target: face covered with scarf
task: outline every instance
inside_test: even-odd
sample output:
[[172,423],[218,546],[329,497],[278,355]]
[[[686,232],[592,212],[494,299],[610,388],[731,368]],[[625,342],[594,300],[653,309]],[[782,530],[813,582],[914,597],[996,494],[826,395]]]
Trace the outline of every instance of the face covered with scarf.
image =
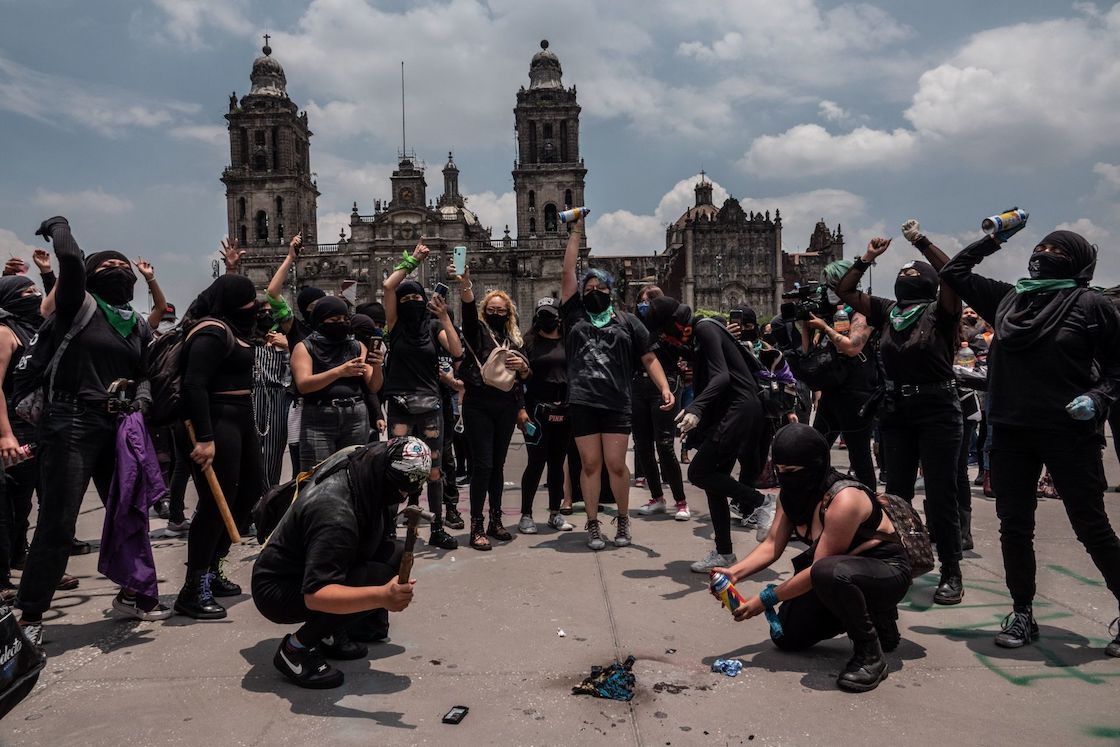
[[1031,279],[1040,280],[1058,280],[1071,279],[1077,281],[1079,285],[1087,285],[1092,278],[1095,267],[1097,255],[1096,249],[1085,239],[1077,233],[1066,230],[1059,230],[1050,233],[1040,241],[1028,263],[1028,269]]
[[901,268],[895,282],[895,297],[899,305],[906,307],[922,303],[931,303],[936,301],[939,282],[938,272],[928,263],[920,261],[910,261]]
[[426,342],[429,325],[430,314],[427,308],[428,298],[424,287],[416,281],[406,280],[397,287],[396,292],[398,322],[409,339],[421,344]]
[[347,305],[342,299],[328,295],[317,302],[311,312],[311,323],[314,330],[330,341],[337,342],[347,339],[351,332],[352,326]]
[[760,331],[758,327],[758,321],[756,312],[750,307],[744,305],[740,305],[733,308],[732,311],[741,311],[742,315],[742,320],[740,324],[740,339],[743,340],[753,342],[759,339]]
[[582,292],[581,299],[585,310],[593,324],[598,327],[604,327],[609,321],[613,306],[611,301],[612,281],[610,275],[601,270],[593,268],[586,273],[582,285]]
[[252,338],[257,324],[259,305],[256,300],[256,292],[252,281],[246,275],[226,274],[215,280],[207,289],[200,293],[188,312],[188,316],[196,320],[206,316],[219,319],[226,323],[238,338],[246,341]]
[[40,313],[41,295],[33,282],[24,275],[0,276],[0,318],[13,326],[21,340],[21,344],[26,344],[44,321]]
[[778,430],[772,442],[772,460],[777,470],[777,477],[780,489],[779,500],[783,510],[795,526],[806,526],[811,524],[814,510],[823,498],[832,474],[829,447],[825,437],[806,424],[789,424]]
[[679,349],[686,349],[690,347],[692,333],[693,315],[690,307],[669,296],[662,296],[651,300],[647,323],[651,331],[668,344]]
[[85,259],[86,279],[86,289],[111,306],[121,307],[130,303],[133,299],[136,276],[127,257],[118,251],[104,251],[92,254]]

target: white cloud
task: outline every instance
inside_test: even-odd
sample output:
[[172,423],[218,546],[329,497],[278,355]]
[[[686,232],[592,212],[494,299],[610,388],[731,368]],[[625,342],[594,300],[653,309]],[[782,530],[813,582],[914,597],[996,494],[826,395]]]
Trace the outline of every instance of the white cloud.
[[224,149],[228,147],[229,136],[227,127],[219,125],[181,125],[173,127],[168,132],[174,139],[201,142],[211,146]]
[[755,139],[739,164],[750,173],[772,176],[799,177],[871,168],[905,168],[918,149],[918,138],[913,132],[899,128],[891,132],[860,127],[842,135],[833,135],[817,124],[802,124],[794,127],[779,135],[766,135]]
[[1120,190],[1120,165],[1116,165],[1102,162],[1097,162],[1093,168],[1093,172],[1101,177],[1101,182],[1105,185],[1114,190]]
[[65,193],[39,188],[31,199],[32,204],[38,207],[63,213],[80,213],[84,215],[119,215],[133,210],[133,203],[127,198],[106,193],[102,187],[77,192]]
[[851,113],[832,100],[822,100],[818,106],[818,113],[821,118],[833,122],[841,123],[851,119]]
[[4,261],[10,256],[15,256],[25,261],[31,269],[32,277],[38,274],[32,259],[34,249],[49,249],[49,245],[41,242],[34,246],[24,243],[17,234],[9,230],[0,227],[0,262]]
[[205,46],[205,41],[209,36],[208,32],[212,29],[229,34],[241,35],[254,32],[257,28],[247,16],[247,0],[152,0],[153,7],[160,13],[159,20],[144,24],[146,34],[153,34],[159,39],[196,49]]
[[322,244],[333,244],[339,240],[339,231],[343,230],[348,239],[350,235],[351,212],[329,212],[317,214],[317,221],[318,241]]
[[1061,223],[1056,226],[1056,230],[1067,230],[1075,232],[1081,235],[1088,241],[1093,244],[1101,245],[1110,238],[1111,234],[1107,229],[1095,224],[1090,218],[1082,217],[1075,221]]
[[516,197],[514,192],[510,191],[498,195],[492,191],[464,195],[466,202],[466,207],[477,215],[482,225],[493,229],[492,234],[494,238],[499,238],[504,234],[504,229],[508,224],[512,234],[516,234]]
[[199,105],[175,101],[150,100],[140,94],[97,85],[75,79],[38,72],[0,56],[0,110],[6,110],[55,126],[62,120],[67,124],[91,129],[103,136],[112,138],[123,137],[129,128],[152,128],[168,125],[185,114],[194,114],[200,109]]

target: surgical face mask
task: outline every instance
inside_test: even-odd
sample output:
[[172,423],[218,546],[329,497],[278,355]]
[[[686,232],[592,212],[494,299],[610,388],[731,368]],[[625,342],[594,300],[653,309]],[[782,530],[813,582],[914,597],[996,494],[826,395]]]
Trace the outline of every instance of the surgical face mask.
[[505,332],[508,318],[507,315],[496,314],[492,313],[484,313],[483,318],[492,331],[497,332]]
[[636,310],[639,317],[645,319],[647,316],[649,311],[650,305],[648,301],[644,301],[637,304]]

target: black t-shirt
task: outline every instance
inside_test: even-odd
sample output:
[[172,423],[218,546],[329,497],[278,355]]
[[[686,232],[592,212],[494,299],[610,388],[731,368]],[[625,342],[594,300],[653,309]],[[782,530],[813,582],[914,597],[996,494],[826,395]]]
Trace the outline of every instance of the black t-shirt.
[[870,295],[869,300],[871,307],[867,323],[881,334],[880,350],[887,379],[895,384],[928,384],[954,380],[952,365],[957,348],[959,317],[945,312],[937,303],[931,303],[923,312],[919,319],[904,330],[896,330],[890,322],[890,313],[897,301]]
[[526,397],[534,401],[550,403],[565,402],[567,394],[567,362],[563,338],[551,339],[538,335],[526,337],[525,348],[532,374],[526,385]]
[[568,395],[570,404],[627,412],[631,410],[631,382],[642,357],[650,349],[650,336],[645,326],[636,316],[615,310],[607,326],[596,328],[590,321],[577,293],[567,300],[560,308],[567,330],[566,347],[568,355]]
[[404,333],[403,326],[399,323],[395,324],[388,334],[389,348],[387,352],[383,397],[386,401],[393,395],[406,395],[410,394],[440,396],[439,371],[439,355],[440,347],[437,335],[443,326],[433,320],[429,325],[431,332],[425,344],[418,345]]

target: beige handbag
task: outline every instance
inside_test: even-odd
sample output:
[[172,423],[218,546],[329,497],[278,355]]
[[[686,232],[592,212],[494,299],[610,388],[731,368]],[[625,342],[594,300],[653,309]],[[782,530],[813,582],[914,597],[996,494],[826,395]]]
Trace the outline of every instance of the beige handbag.
[[506,392],[510,392],[517,383],[517,372],[506,365],[506,359],[509,354],[516,355],[526,360],[524,355],[517,351],[510,348],[508,344],[498,344],[491,331],[486,328],[496,346],[489,355],[485,363],[481,362],[471,346],[467,344],[468,349],[479,367],[483,381],[487,385]]

